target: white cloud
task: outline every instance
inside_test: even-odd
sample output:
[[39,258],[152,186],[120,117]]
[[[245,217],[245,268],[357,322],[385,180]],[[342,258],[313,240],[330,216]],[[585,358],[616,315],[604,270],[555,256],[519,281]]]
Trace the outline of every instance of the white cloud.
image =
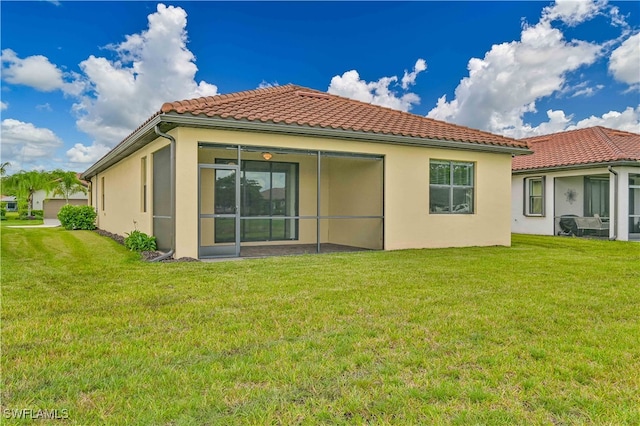
[[40,111],[47,111],[49,112],[54,111],[49,103],[44,103],[46,104],[42,104],[36,105],[36,109]]
[[568,127],[567,130],[570,130],[595,126],[602,126],[615,129],[637,133],[640,133],[640,106],[636,107],[637,108],[627,107],[623,112],[611,111],[599,117],[593,116],[579,121],[574,125]]
[[604,86],[602,85],[598,85],[594,87],[587,87],[583,89],[578,90],[570,97],[577,97],[581,96],[590,97],[594,95],[597,91],[601,90]]
[[640,88],[640,32],[630,37],[626,40],[616,49],[612,52],[609,63],[609,71],[616,80],[627,84],[636,89]]
[[0,111],[3,111],[7,109],[8,107],[8,103],[7,103],[0,101]]
[[640,133],[640,105],[636,108],[628,107],[622,112],[610,111],[598,117],[594,116],[580,120],[574,124],[572,115],[567,116],[565,112],[561,110],[547,110],[548,121],[543,122],[536,126],[526,124],[518,128],[513,128],[505,130],[504,135],[515,138],[524,138],[596,126],[600,126],[632,132],[636,133]]
[[418,59],[414,66],[414,70],[410,73],[405,70],[404,75],[401,81],[403,90],[407,90],[410,85],[414,85],[417,75],[421,72],[427,70],[427,65],[425,59]]
[[1,152],[2,160],[11,162],[14,166],[19,165],[23,169],[25,164],[32,164],[40,162],[47,162],[51,160],[56,149],[63,145],[62,141],[52,130],[45,128],[38,128],[34,124],[12,119],[3,119],[0,125]]
[[[587,2],[583,1],[562,0],[544,8],[539,22],[535,26],[523,25],[520,40],[493,46],[482,59],[472,58],[468,64],[469,75],[461,80],[455,91],[455,98],[449,102],[443,95],[428,116],[517,138],[527,137],[598,125],[617,129],[640,132],[640,107],[629,107],[622,112],[614,111],[576,121],[574,116],[561,110],[547,110],[547,120],[535,126],[524,122],[525,113],[536,112],[536,102],[552,95],[578,97],[588,97],[605,88],[602,84],[591,84],[587,81],[570,84],[571,73],[583,67],[593,64],[615,45],[620,42],[621,38],[606,41],[600,45],[579,40],[566,41],[561,31],[550,24],[555,21],[561,21],[567,25],[574,26],[600,15],[608,15],[613,26],[623,27],[622,35],[628,34],[629,28],[617,8],[610,6],[604,1]],[[640,35],[636,34],[628,39],[610,56],[609,71],[615,78],[636,88],[640,83]]]
[[29,86],[38,90],[47,92],[63,88],[64,84],[62,71],[49,61],[46,57],[39,55],[32,56],[22,59],[11,49],[4,49],[1,54],[2,72],[2,78],[9,83]]
[[31,56],[21,59],[12,49],[4,49],[1,54],[2,72],[2,79],[11,84],[23,85],[28,86],[40,91],[49,92],[56,90],[62,90],[65,94],[76,95],[80,94],[83,89],[83,83],[76,80],[79,74],[72,72],[63,73],[61,69],[51,63],[47,57],[40,55]]
[[104,145],[98,144],[94,144],[90,146],[86,146],[82,144],[76,143],[73,148],[69,149],[66,154],[68,158],[71,163],[75,163],[90,164],[95,162],[107,153],[110,149],[109,147]]
[[524,124],[518,127],[512,127],[504,130],[502,134],[506,136],[519,139],[520,138],[530,137],[553,133],[564,131],[571,122],[572,116],[567,116],[563,110],[553,110],[549,109],[546,113],[549,120],[547,122],[543,122],[536,126],[532,126],[529,124]]
[[138,34],[128,35],[121,44],[106,46],[117,54],[117,60],[111,60],[101,57],[91,56],[79,65],[83,73],[81,80],[86,90],[74,106],[74,110],[78,115],[77,125],[79,129],[92,136],[96,142],[95,146],[114,146],[156,111],[165,102],[194,97],[216,95],[217,87],[204,81],[197,83],[194,79],[197,71],[194,54],[186,48],[187,34],[187,14],[182,8],[158,4],[157,11],[148,16],[148,28]]
[[574,26],[591,19],[600,13],[606,4],[606,0],[589,1],[579,0],[556,0],[555,4],[544,8],[542,14],[542,19],[550,21],[560,20],[570,26]]
[[[148,15],[148,28],[140,33],[127,36],[122,43],[106,47],[116,53],[116,60],[92,56],[79,64],[82,74],[72,72],[64,73],[44,56],[38,55],[21,58],[11,49],[2,50],[2,79],[9,83],[29,86],[41,91],[59,90],[77,99],[73,109],[77,116],[77,127],[94,138],[92,146],[77,145],[66,153],[69,158],[84,162],[89,158],[102,155],[105,147],[113,147],[156,111],[164,102],[217,94],[217,87],[204,81],[198,83],[194,80],[197,69],[194,55],[186,47],[187,35],[186,31],[187,15],[182,8],[158,4],[156,13]],[[36,107],[42,110],[50,110],[50,106],[44,104]],[[32,146],[23,148],[21,156],[30,151]],[[2,109],[7,107],[3,102]]]
[[277,87],[279,86],[279,83],[276,81],[271,83],[264,80],[262,80],[262,82],[258,85],[258,89],[266,88]]
[[[218,94],[217,87],[204,81],[195,82],[196,68],[194,54],[187,47],[187,14],[182,8],[158,4],[156,12],[149,15],[147,29],[139,33],[126,36],[123,42],[105,47],[115,53],[115,59],[91,56],[79,64],[81,73],[72,72],[64,73],[44,56],[32,56],[22,59],[9,48],[2,51],[2,76],[8,83],[27,85],[42,91],[60,90],[77,100],[71,109],[77,117],[76,126],[94,139],[91,145],[77,144],[65,153],[72,163],[90,163],[98,159],[158,110],[164,102]],[[19,155],[36,158],[39,154],[35,144],[22,147]],[[15,146],[6,149],[17,155]],[[38,109],[48,109],[46,105],[38,105]],[[62,142],[56,137],[57,147]]]
[[[409,92],[399,95],[389,87],[393,84],[397,86],[398,80],[398,76],[386,77],[381,77],[378,81],[368,82],[362,79],[356,70],[352,70],[344,73],[340,76],[334,76],[331,81],[328,90],[329,93],[377,105],[383,106],[402,111],[408,111],[415,105],[419,104],[420,100],[419,96],[415,93]],[[419,58],[414,67],[414,71],[409,74],[406,70],[402,80],[402,88],[406,90],[408,86],[415,83],[415,79],[418,74],[426,69],[426,62]]]
[[[544,9],[540,20],[535,26],[523,25],[520,40],[494,45],[482,59],[472,58],[468,64],[469,75],[461,80],[455,91],[455,98],[449,102],[444,95],[438,101],[436,107],[429,112],[430,117],[503,134],[514,134],[529,128],[522,119],[526,113],[536,112],[536,100],[569,91],[577,93],[582,89],[569,87],[568,79],[571,73],[584,66],[592,65],[602,54],[603,46],[579,40],[566,41],[561,30],[552,27],[551,22],[558,19],[573,26],[598,14],[605,5],[597,2],[592,3],[569,1],[562,1]],[[588,95],[590,90],[586,90],[580,95]]]
[[569,94],[571,98],[578,97],[590,97],[594,95],[599,91],[603,89],[605,86],[601,84],[598,84],[594,86],[589,86],[589,82],[584,82],[576,85],[572,87],[568,88],[561,93],[565,94]]

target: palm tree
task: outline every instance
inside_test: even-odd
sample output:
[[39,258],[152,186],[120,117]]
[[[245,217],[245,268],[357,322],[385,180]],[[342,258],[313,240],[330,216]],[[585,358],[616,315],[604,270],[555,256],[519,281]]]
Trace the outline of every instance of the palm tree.
[[53,183],[50,174],[46,172],[34,171],[21,171],[5,178],[3,182],[3,191],[6,191],[8,195],[12,195],[16,196],[18,203],[23,205],[27,204],[28,216],[31,216],[31,212],[33,207],[33,196],[36,191],[40,190],[44,190],[48,192],[52,189]]
[[87,190],[86,188],[79,179],[76,173],[71,171],[64,171],[59,169],[52,172],[51,175],[53,178],[53,194],[62,196],[66,200],[66,204],[69,204],[69,195],[79,192],[86,194]]
[[9,162],[5,162],[0,164],[0,176],[5,176],[6,172],[6,169],[11,166],[11,163]]

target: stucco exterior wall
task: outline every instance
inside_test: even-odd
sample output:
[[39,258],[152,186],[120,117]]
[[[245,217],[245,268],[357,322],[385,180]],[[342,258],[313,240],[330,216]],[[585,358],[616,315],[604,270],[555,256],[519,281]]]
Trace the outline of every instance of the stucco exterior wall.
[[[512,175],[512,201],[511,210],[512,232],[516,233],[546,235],[556,235],[556,218],[562,215],[573,214],[582,217],[584,209],[584,176],[609,174],[606,168],[595,168],[591,169],[572,170],[553,172],[534,172],[526,174]],[[545,215],[541,217],[535,216],[528,216],[524,214],[524,201],[525,193],[524,180],[529,178],[545,176],[544,200],[545,204]],[[566,194],[570,189],[576,194],[572,202],[566,202]]]
[[[151,235],[153,231],[152,226],[152,187],[153,183],[152,172],[152,153],[168,145],[168,139],[158,138],[146,146],[111,167],[91,178],[91,204],[97,210],[97,227],[122,236],[136,229]],[[142,200],[142,157],[146,157],[147,207],[146,212],[143,211]]]
[[540,177],[539,173],[525,176],[519,175],[512,177],[512,185],[511,224],[511,230],[515,233],[519,233],[545,235],[553,235],[553,228],[554,224],[553,220],[553,179],[548,177],[545,181],[544,193],[545,215],[536,217],[525,216],[524,211],[524,200],[525,194],[524,179],[530,177]]
[[[321,138],[192,128],[177,128],[168,132],[177,140],[176,149],[176,257],[198,257],[198,208],[199,142],[204,143],[330,151],[379,155],[384,157],[384,242],[386,250],[440,247],[510,245],[511,225],[511,155],[460,150],[439,149]],[[91,202],[98,210],[98,227],[122,235],[133,230],[135,220],[137,229],[152,235],[152,153],[168,144],[167,139],[159,138],[135,153],[92,178]],[[322,215],[351,214],[381,214],[380,197],[374,196],[382,190],[379,178],[383,161],[357,163],[353,160],[325,157],[322,162],[321,201]],[[433,214],[429,212],[429,163],[430,159],[475,162],[475,202],[473,214]],[[272,160],[299,163],[299,215],[315,215],[317,207],[316,156],[288,154]],[[349,243],[366,247],[381,247],[380,234],[365,232],[365,228],[381,231],[382,223],[363,220],[359,227],[333,220],[330,227],[324,226],[320,242]],[[141,211],[141,157],[147,157],[148,207],[146,213]],[[316,239],[316,220],[300,220],[300,243]],[[243,153],[243,160],[254,155],[259,159],[259,153]]]
[[[556,184],[549,189],[554,191],[554,202],[551,206],[550,215],[556,217],[564,215],[573,215],[582,216],[584,211],[585,194],[584,193],[584,176],[571,176],[565,177],[559,176],[551,180]],[[567,201],[569,193],[574,194],[572,201]]]
[[[177,155],[178,169],[177,185],[179,189],[177,196],[177,256],[197,257],[197,188],[198,178],[197,155],[199,142],[248,145],[266,147],[351,152],[381,155],[385,157],[385,249],[467,246],[510,245],[510,192],[511,158],[509,154],[482,153],[458,150],[435,149],[319,138],[190,128],[180,128],[173,131],[178,143]],[[475,163],[475,214],[465,215],[429,214],[429,159],[442,159],[458,161],[470,161]],[[300,215],[304,214],[303,206],[315,215],[315,175],[315,167],[304,168],[300,165]],[[322,182],[323,209],[331,209],[331,182]],[[304,170],[308,170],[313,179],[313,185],[304,182]],[[322,167],[329,167],[327,175],[331,176],[330,161]],[[333,196],[339,199],[339,192],[334,192]],[[330,235],[322,235],[323,242]],[[306,225],[301,220],[301,228]],[[322,211],[323,216],[330,213]]]
[[[551,172],[543,173],[519,174],[512,176],[512,232],[528,234],[554,235],[556,231],[554,219],[562,215],[573,214],[579,216],[584,215],[584,176],[607,176],[609,180],[609,202],[611,215],[610,222],[610,236],[626,242],[629,238],[629,173],[640,173],[640,168],[630,167],[615,167],[614,169],[618,174],[618,184],[617,189],[615,180],[606,167]],[[523,211],[524,189],[523,180],[528,177],[534,177],[546,175],[545,193],[546,213],[544,217],[535,217],[525,216]],[[573,200],[569,201],[567,195],[570,189],[575,195]],[[616,193],[618,194],[617,205],[616,204]]]
[[[385,248],[391,249],[470,246],[510,245],[510,185],[511,159],[509,155],[411,147],[389,146],[385,151]],[[429,214],[429,163],[430,159],[449,160],[475,163],[475,202],[473,214]]]

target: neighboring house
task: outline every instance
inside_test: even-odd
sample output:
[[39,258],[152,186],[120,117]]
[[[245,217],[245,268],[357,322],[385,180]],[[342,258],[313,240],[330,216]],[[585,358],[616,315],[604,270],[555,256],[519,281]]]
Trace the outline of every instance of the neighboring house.
[[[43,218],[56,218],[59,211],[67,202],[64,196],[58,194],[54,195],[52,191],[39,190],[33,193],[33,210],[43,210]],[[88,205],[88,194],[80,191],[69,194],[68,203],[72,205]],[[80,180],[81,184],[87,188],[89,185],[87,181]],[[78,174],[78,178],[80,179],[81,174]]]
[[530,153],[525,142],[361,102],[294,85],[289,85],[168,103],[82,175],[91,182],[90,202],[98,211],[97,227],[121,235],[136,229],[156,236],[159,248],[176,256],[199,258],[242,255],[251,246],[311,245],[320,252],[332,245],[385,250],[434,247],[510,245],[510,183],[512,155]]
[[599,218],[603,225],[600,231],[585,229],[586,233],[608,236],[613,239],[626,240],[640,239],[640,134],[599,127],[588,128],[525,139],[533,153],[532,155],[515,157],[513,161],[512,194],[512,232],[519,233],[551,235],[566,234],[566,217],[561,227],[560,221],[563,216],[583,218]]
[[11,212],[17,212],[18,210],[16,198],[15,196],[8,196],[2,195],[0,202],[6,204],[6,211]]

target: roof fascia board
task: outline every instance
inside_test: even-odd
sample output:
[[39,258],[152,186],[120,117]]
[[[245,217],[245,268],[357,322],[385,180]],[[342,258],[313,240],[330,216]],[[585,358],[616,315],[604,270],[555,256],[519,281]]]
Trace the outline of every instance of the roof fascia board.
[[529,154],[533,152],[526,148],[507,147],[498,145],[485,145],[480,143],[451,141],[392,135],[350,131],[338,129],[309,127],[296,125],[223,119],[208,117],[202,117],[168,114],[161,116],[168,121],[181,125],[232,130],[238,130],[310,136],[326,137],[338,139],[348,139],[389,144],[394,144],[452,149],[515,154],[516,155]]
[[553,172],[577,170],[603,167],[605,168],[609,166],[631,166],[640,167],[640,161],[625,160],[623,161],[618,161],[594,163],[589,163],[574,165],[558,166],[538,168],[523,169],[512,171],[513,175],[529,174],[536,173],[536,174],[548,172]]
[[162,120],[160,116],[156,116],[146,123],[129,136],[121,143],[114,148],[89,168],[81,175],[83,179],[91,177],[104,170],[130,154],[129,150],[145,135],[152,131],[157,123],[158,125]]

